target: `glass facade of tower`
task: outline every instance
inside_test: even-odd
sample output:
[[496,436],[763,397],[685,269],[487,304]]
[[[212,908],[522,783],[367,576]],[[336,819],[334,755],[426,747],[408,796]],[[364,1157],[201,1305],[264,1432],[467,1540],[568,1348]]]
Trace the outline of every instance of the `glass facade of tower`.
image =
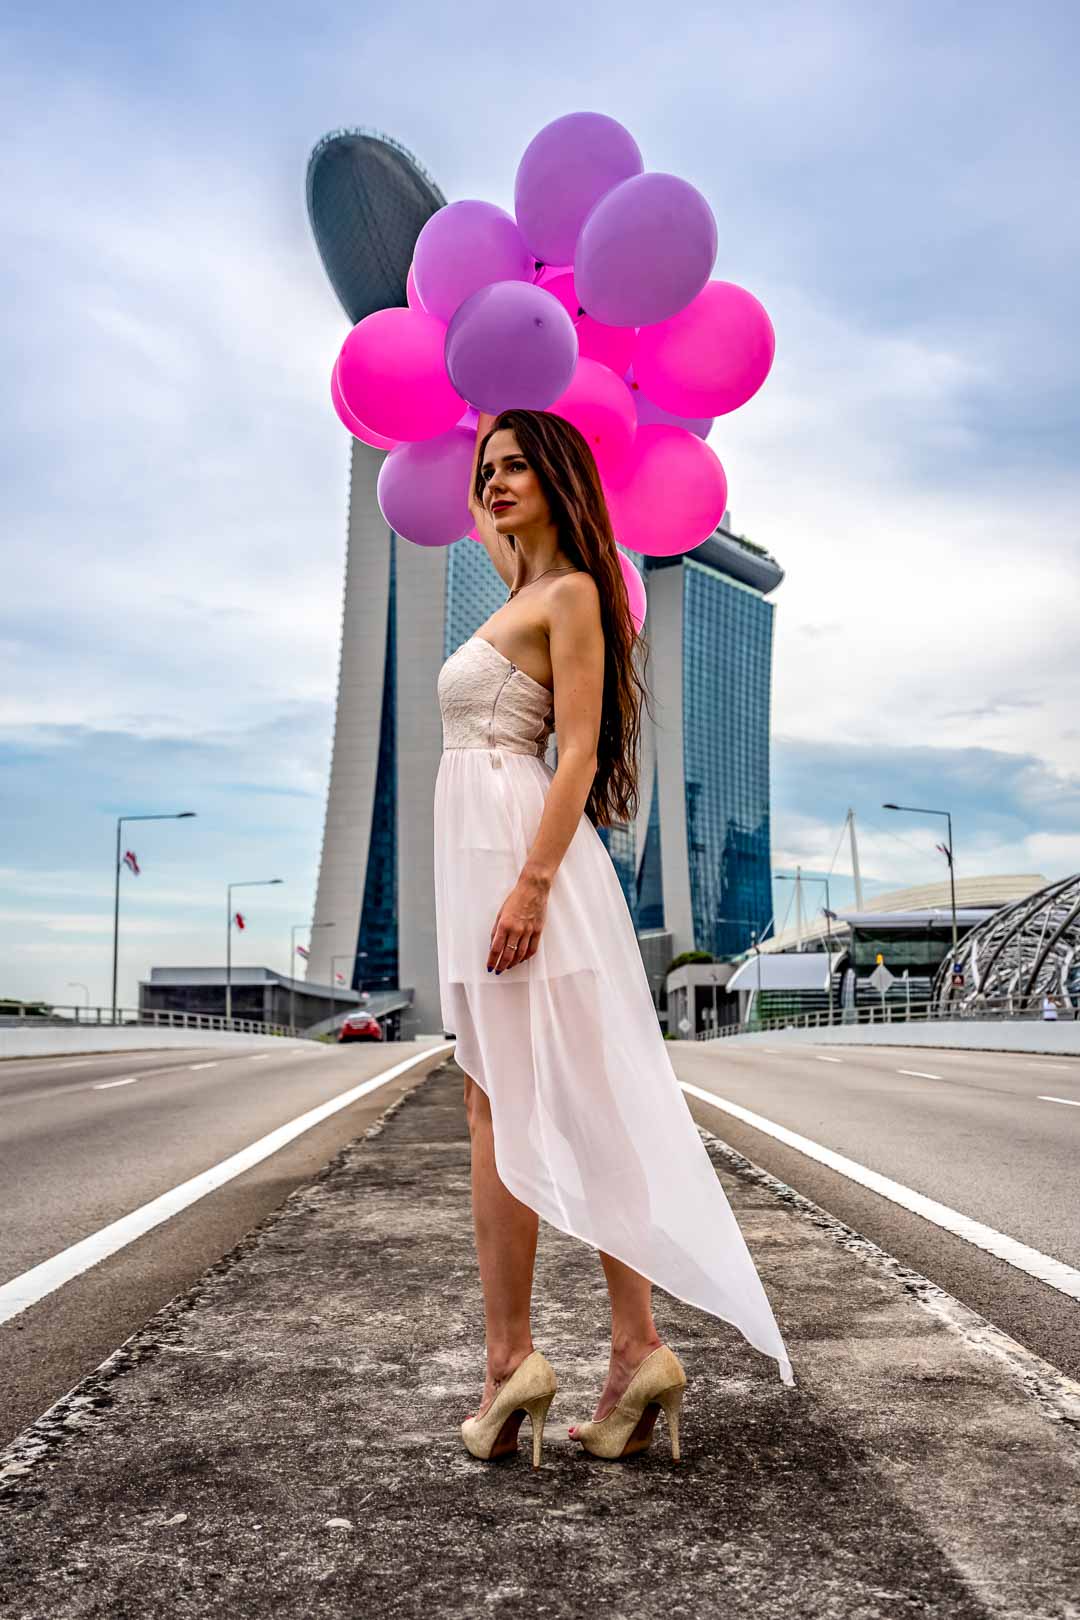
[[688,850],[695,945],[722,957],[748,949],[753,931],[760,937],[771,915],[771,878],[769,749],[773,607],[759,592],[687,556],[683,563],[683,739]]
[[449,656],[466,640],[506,601],[507,589],[482,544],[469,538],[464,538],[449,547],[447,562],[447,602],[444,623],[444,658]]
[[389,531],[390,556],[386,643],[383,677],[379,750],[370,840],[358,939],[350,987],[372,989],[396,987],[399,982],[397,819],[396,808],[396,548],[399,538]]

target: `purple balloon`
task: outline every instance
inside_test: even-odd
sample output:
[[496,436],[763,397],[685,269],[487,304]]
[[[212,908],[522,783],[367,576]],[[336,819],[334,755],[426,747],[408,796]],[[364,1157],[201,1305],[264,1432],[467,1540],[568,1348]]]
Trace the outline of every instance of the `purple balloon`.
[[481,200],[464,200],[445,206],[428,219],[414,245],[413,274],[416,293],[426,311],[448,324],[461,304],[480,288],[494,282],[509,280],[532,281],[536,267],[514,220],[499,207]]
[[515,214],[524,239],[535,258],[554,266],[572,261],[580,230],[591,209],[611,189],[625,179],[641,174],[644,166],[640,150],[630,133],[612,118],[602,114],[583,112],[563,116],[544,127],[528,145],[519,165],[515,183]]
[[563,394],[571,382],[578,359],[577,335],[571,318],[559,300],[543,288],[517,281],[503,281],[479,289],[460,307],[447,328],[445,351],[447,371],[458,394],[479,411],[493,413],[512,408],[544,410]]
[[388,453],[378,474],[377,499],[386,522],[397,534],[420,545],[431,547],[445,546],[467,535],[473,522],[467,503],[475,444],[475,433],[456,427],[438,437],[414,443],[403,444]]
[[594,319],[613,326],[645,326],[669,319],[694,299],[707,283],[717,255],[717,227],[711,209],[699,191],[676,176],[650,172],[623,181],[597,203],[583,225],[574,258],[574,282],[585,312]]

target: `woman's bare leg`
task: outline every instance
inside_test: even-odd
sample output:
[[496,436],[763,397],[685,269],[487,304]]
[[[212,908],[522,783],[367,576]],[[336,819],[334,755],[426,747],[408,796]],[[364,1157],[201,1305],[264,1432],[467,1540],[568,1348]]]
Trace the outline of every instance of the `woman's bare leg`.
[[483,1089],[467,1075],[465,1079],[465,1104],[471,1140],[473,1214],[476,1246],[484,1298],[486,1343],[486,1378],[480,1411],[484,1411],[494,1395],[496,1384],[502,1382],[533,1349],[530,1321],[531,1294],[539,1222],[536,1213],[513,1197],[499,1178],[495,1162],[493,1128],[489,1101]]
[[[608,1376],[594,1415],[594,1421],[599,1421],[612,1410],[641,1362],[662,1343],[653,1320],[651,1300],[652,1285],[649,1280],[601,1250],[601,1258],[609,1293],[612,1317],[612,1342]],[[572,1426],[569,1431],[572,1438],[577,1431]]]

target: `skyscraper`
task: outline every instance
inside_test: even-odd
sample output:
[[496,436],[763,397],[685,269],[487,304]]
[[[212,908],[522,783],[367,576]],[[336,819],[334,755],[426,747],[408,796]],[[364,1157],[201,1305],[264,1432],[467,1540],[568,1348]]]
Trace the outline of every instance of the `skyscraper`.
[[[506,590],[481,545],[466,538],[444,549],[423,549],[392,534],[378,510],[376,483],[383,452],[352,442],[344,603],[335,730],[315,914],[311,946],[308,977],[326,983],[340,970],[355,988],[411,988],[413,1014],[402,1021],[403,1036],[441,1029],[434,920],[432,800],[442,742],[435,683],[443,661],[505,601]],[[636,824],[603,832],[644,946],[651,940],[654,963],[695,945],[718,954],[744,948],[769,918],[769,705],[773,608],[765,598],[784,576],[772,559],[722,529],[687,557],[635,559],[645,575],[655,729],[644,715],[640,806]],[[370,130],[333,133],[318,144],[308,165],[307,200],[313,232],[331,284],[353,323],[382,306],[405,304],[405,280],[417,234],[445,199],[405,148]]]

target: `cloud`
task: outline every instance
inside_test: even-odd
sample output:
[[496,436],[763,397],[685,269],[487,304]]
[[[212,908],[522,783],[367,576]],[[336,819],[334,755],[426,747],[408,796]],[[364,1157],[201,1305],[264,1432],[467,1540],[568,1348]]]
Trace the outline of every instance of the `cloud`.
[[[112,817],[130,807],[197,807],[199,821],[144,831],[156,888],[143,882],[132,919],[167,919],[169,958],[216,959],[221,880],[255,862],[290,878],[253,909],[275,922],[255,943],[280,953],[280,922],[309,914],[321,826],[340,621],[348,449],[326,399],[329,365],[347,326],[320,269],[304,215],[303,175],[309,149],[328,128],[363,121],[412,146],[451,198],[482,194],[509,206],[520,148],[542,121],[580,106],[600,106],[634,129],[650,166],[684,173],[712,199],[721,232],[717,274],[751,287],[769,307],[779,336],[776,369],[759,397],[714,428],[737,525],[773,550],[788,574],[776,597],[777,858],[827,862],[847,804],[945,794],[958,809],[958,860],[1015,869],[1070,861],[1078,756],[1077,343],[1073,275],[1080,225],[1068,207],[1078,143],[1073,8],[1045,5],[1038,24],[991,0],[978,17],[918,0],[903,9],[767,0],[754,9],[551,1],[542,31],[463,22],[457,10],[418,3],[357,15],[338,0],[296,6],[104,7],[92,28],[64,0],[10,17],[0,38],[0,94],[29,139],[0,148],[8,247],[0,268],[0,474],[5,486],[5,571],[0,613],[0,730],[9,814],[0,905],[41,914],[44,941],[25,923],[25,962],[10,969],[30,993],[52,993],[49,916],[88,916],[111,901]],[[898,816],[894,833],[866,822],[867,871],[932,870],[931,833]]]

